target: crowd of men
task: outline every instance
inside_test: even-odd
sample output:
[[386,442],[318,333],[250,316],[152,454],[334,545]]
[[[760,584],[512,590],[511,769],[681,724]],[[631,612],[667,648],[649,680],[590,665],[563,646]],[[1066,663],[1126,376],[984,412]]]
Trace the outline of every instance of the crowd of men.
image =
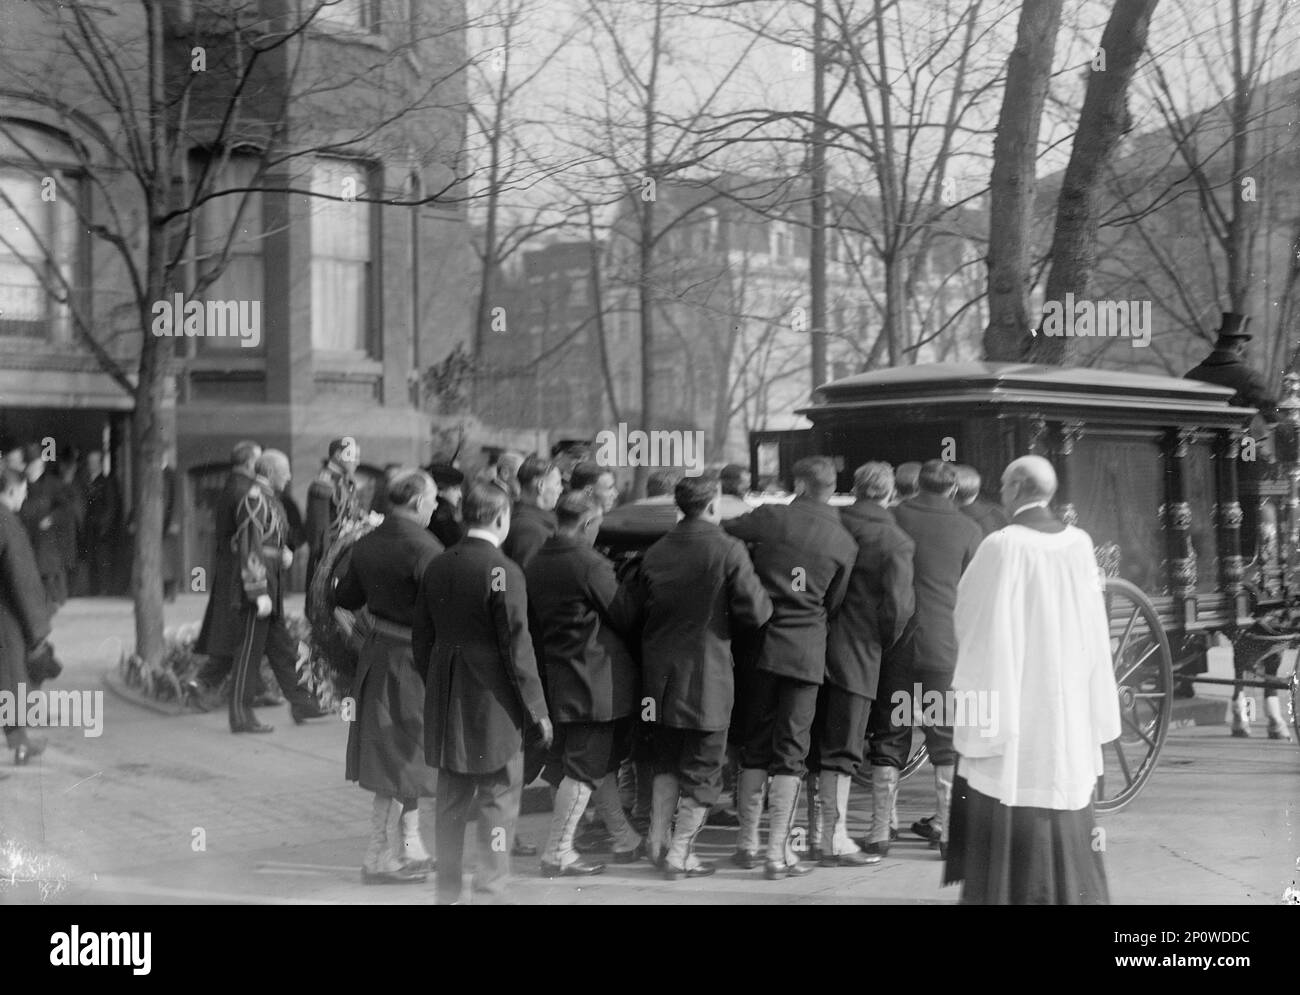
[[[470,481],[454,466],[388,467],[367,529],[352,528],[367,515],[358,498],[356,440],[338,439],[308,493],[306,518],[296,538],[280,500],[290,478],[285,454],[241,442],[218,514],[213,592],[198,649],[210,655],[208,683],[231,673],[230,723],[233,733],[269,732],[255,714],[257,664],[265,654],[297,722],[324,714],[293,674],[296,649],[282,621],[284,580],[297,541],[310,542],[309,590],[357,616],[361,643],[346,774],[376,797],[362,880],[376,884],[417,883],[435,869],[439,901],[462,901],[465,829],[478,806],[475,892],[506,899],[510,857],[539,853],[515,832],[522,787],[540,776],[555,790],[552,824],[539,856],[543,876],[584,877],[603,873],[602,847],[616,864],[650,860],[670,881],[716,873],[694,850],[704,824],[735,826],[734,866],[777,879],[882,861],[897,836],[896,791],[912,742],[913,710],[900,718],[895,695],[949,690],[960,652],[956,622],[961,580],[986,536],[1009,523],[999,503],[983,498],[976,471],[939,460],[899,466],[869,461],[853,473],[854,504],[832,506],[838,471],[830,458],[808,457],[794,466],[794,500],[755,506],[746,496],[749,475],[739,467],[689,478],[670,470],[652,474],[645,498],[619,506],[614,471],[590,461],[505,456]],[[922,724],[934,770],[935,814],[911,828],[947,857],[956,761],[952,730],[942,717]],[[855,841],[848,831],[849,785],[862,764],[872,769],[872,814],[867,835]],[[436,860],[425,850],[418,827],[419,798],[436,796]],[[807,847],[794,828],[807,790]],[[400,804],[400,833],[393,833],[389,815]],[[730,786],[735,814],[719,804]]]

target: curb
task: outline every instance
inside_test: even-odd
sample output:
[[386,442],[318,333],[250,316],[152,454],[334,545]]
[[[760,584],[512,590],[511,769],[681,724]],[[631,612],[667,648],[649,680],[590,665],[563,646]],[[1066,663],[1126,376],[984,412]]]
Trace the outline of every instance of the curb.
[[102,673],[101,679],[104,686],[113,694],[120,699],[136,706],[164,716],[173,717],[188,715],[202,714],[181,704],[160,702],[152,699],[137,690],[126,685],[113,670],[107,670]]

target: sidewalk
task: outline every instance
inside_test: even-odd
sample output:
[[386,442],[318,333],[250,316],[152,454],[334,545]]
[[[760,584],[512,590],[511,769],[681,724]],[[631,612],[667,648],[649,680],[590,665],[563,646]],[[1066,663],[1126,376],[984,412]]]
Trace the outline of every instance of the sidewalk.
[[[231,736],[223,713],[166,717],[105,694],[103,736],[91,739],[72,729],[50,730],[50,750],[31,767],[13,768],[7,756],[0,761],[0,835],[26,847],[34,861],[13,869],[18,881],[0,888],[0,902],[40,901],[37,889],[22,878],[41,874],[59,886],[55,901],[111,903],[281,902],[428,903],[433,885],[379,889],[360,885],[358,868],[368,829],[370,797],[342,777],[346,726],[336,719],[294,726],[286,708],[262,710],[259,716],[277,727],[271,736]],[[1230,738],[1222,725],[1173,729],[1151,782],[1130,809],[1101,819],[1113,900],[1118,903],[1278,902],[1284,888],[1300,879],[1300,750],[1293,744]],[[537,876],[537,858],[516,861],[515,899],[547,904],[816,903],[953,903],[958,889],[940,887],[939,857],[919,840],[903,840],[878,866],[853,870],[818,870],[803,878],[775,883],[723,863],[716,877],[668,883],[647,864],[612,867],[599,878],[549,881]],[[71,603],[56,619],[54,641],[67,668],[57,688],[100,688],[103,671],[116,663],[116,641],[130,642],[132,624],[129,602],[100,600]],[[933,810],[932,782],[928,766],[904,783],[899,801],[902,828]],[[709,829],[700,836],[704,859],[725,859],[734,845],[734,830]],[[187,597],[168,607],[169,626],[201,617],[203,598]],[[868,797],[854,791],[850,831],[859,836],[866,828]],[[520,828],[541,843],[549,817],[525,815]],[[14,864],[12,849],[0,848],[0,863]],[[432,843],[432,814],[425,813],[425,837]]]

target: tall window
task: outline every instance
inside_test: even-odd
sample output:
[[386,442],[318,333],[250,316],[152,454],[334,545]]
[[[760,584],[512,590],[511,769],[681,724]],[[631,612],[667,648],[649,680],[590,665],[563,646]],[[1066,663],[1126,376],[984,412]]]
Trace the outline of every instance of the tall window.
[[[203,277],[217,271],[216,278],[201,295],[206,300],[261,302],[262,318],[265,322],[262,197],[259,191],[233,192],[205,201],[199,213],[196,241],[197,276]],[[221,164],[211,187],[212,192],[245,190],[254,186],[258,162],[253,157],[236,155]],[[197,340],[200,351],[242,351],[240,337],[205,336]]]
[[58,302],[69,286],[79,290],[75,269],[78,228],[74,209],[67,201],[68,189],[76,189],[73,177],[60,173],[47,179],[19,169],[0,169],[0,290],[0,337],[11,338],[68,339],[70,330],[67,306]]
[[[362,352],[367,350],[370,301],[371,250],[371,205],[361,200],[312,198],[311,240],[312,252],[312,342],[316,350]],[[312,191],[334,197],[359,198],[367,196],[367,171],[363,165],[345,160],[319,158],[313,168]]]
[[378,26],[377,10],[378,4],[375,0],[320,0],[314,23],[359,31],[376,31]]

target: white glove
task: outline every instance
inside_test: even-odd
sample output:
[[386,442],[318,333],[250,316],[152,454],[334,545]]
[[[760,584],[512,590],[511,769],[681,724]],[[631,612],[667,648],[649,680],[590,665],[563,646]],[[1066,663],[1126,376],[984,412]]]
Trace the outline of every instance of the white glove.
[[272,608],[272,601],[269,595],[259,595],[256,602],[257,614],[257,618],[265,618],[270,615]]
[[294,555],[292,550],[284,546],[281,551],[281,561],[284,569],[289,569],[292,565],[294,559]]

